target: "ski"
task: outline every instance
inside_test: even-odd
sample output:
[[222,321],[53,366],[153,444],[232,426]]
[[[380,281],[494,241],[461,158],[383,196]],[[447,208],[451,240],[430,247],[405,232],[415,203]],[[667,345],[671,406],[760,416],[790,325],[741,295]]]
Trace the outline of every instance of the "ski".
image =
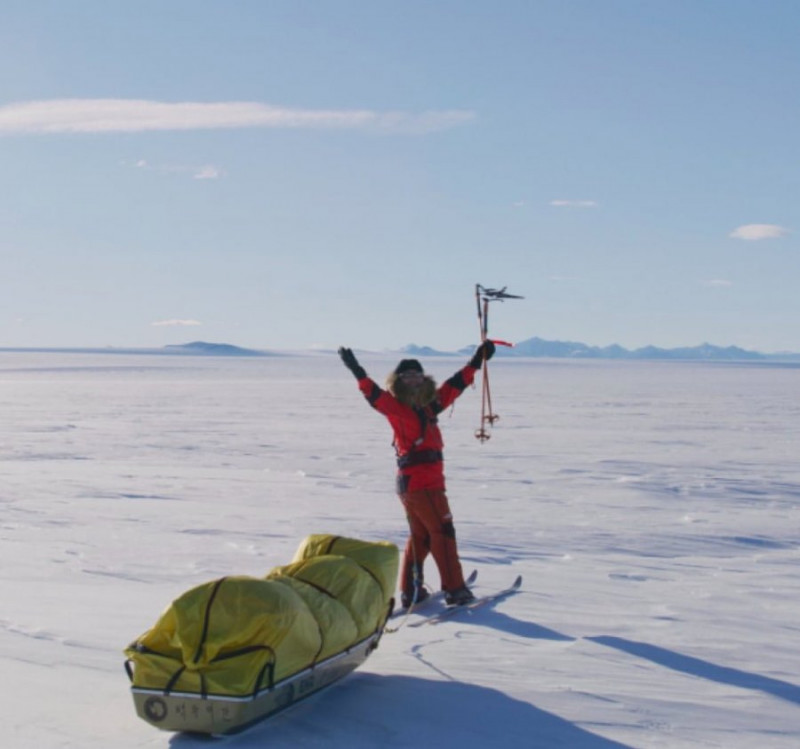
[[520,589],[522,581],[522,576],[518,575],[511,586],[496,592],[477,597],[474,601],[460,606],[451,606],[416,621],[409,623],[409,627],[416,627],[428,624],[435,624],[446,620],[464,611],[471,611],[516,593]]
[[[392,614],[391,619],[397,618],[409,614],[413,614],[425,609],[432,603],[443,600],[444,595],[444,591],[440,590],[433,593],[427,598],[419,603],[414,604],[411,608],[410,612],[408,608],[400,608]],[[478,576],[478,571],[474,569],[465,580],[466,585],[470,586],[474,584]]]

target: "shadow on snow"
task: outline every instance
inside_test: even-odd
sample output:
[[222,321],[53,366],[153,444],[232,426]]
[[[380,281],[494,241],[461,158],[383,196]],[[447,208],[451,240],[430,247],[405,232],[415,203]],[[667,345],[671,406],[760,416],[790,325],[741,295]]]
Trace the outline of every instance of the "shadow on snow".
[[459,621],[474,623],[513,635],[530,639],[541,639],[559,641],[574,641],[575,638],[532,622],[517,619],[488,606],[475,611],[480,613],[479,617],[461,617],[457,615],[450,620],[454,623]]
[[785,681],[715,664],[698,658],[684,655],[658,646],[611,636],[598,636],[585,639],[652,661],[657,664],[677,671],[723,684],[741,688],[760,691],[795,704],[800,704],[800,686]]
[[[430,680],[415,677],[356,673],[319,695],[242,733],[223,739],[225,747],[313,747],[360,749],[414,747],[427,744],[441,746],[520,746],[545,749],[631,749],[626,745],[594,734],[562,718],[491,688],[458,682]],[[177,749],[211,746],[214,739],[178,734],[172,738],[171,745]]]

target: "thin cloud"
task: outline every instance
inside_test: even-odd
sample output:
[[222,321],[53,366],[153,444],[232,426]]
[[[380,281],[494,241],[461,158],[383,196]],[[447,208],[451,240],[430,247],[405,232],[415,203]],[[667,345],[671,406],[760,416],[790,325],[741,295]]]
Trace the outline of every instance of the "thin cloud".
[[196,180],[210,180],[219,179],[223,174],[221,170],[214,166],[210,165],[206,165],[198,169],[193,176]]
[[711,279],[703,282],[703,285],[710,287],[725,288],[733,286],[733,282],[723,279]]
[[551,200],[549,204],[555,207],[573,207],[588,208],[595,207],[599,204],[593,200],[571,200],[558,199],[554,200]]
[[13,103],[0,107],[0,135],[87,133],[128,133],[132,132],[248,128],[368,130],[404,134],[423,134],[451,128],[473,120],[476,113],[466,110],[444,110],[418,113],[364,110],[321,110],[288,108],[256,102],[168,102],[126,99],[55,99]]
[[206,180],[221,179],[224,175],[224,171],[213,165],[193,166],[170,164],[153,164],[143,159],[133,162],[121,162],[123,166],[131,166],[137,169],[165,174],[190,174],[195,179]]
[[783,237],[789,234],[789,230],[778,225],[770,224],[749,224],[740,226],[730,233],[731,238],[753,241],[768,239],[774,239]]
[[203,324],[197,320],[189,319],[168,319],[151,323],[152,326],[159,327],[182,327],[199,326]]

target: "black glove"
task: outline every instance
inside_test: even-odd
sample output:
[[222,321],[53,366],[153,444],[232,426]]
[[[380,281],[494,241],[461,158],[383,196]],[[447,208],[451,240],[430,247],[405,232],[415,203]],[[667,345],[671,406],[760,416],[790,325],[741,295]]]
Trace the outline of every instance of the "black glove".
[[361,366],[350,348],[340,347],[337,352],[345,366],[352,372],[356,379],[360,380],[366,377],[366,372]]
[[480,369],[484,360],[487,361],[491,359],[495,352],[495,345],[492,341],[487,339],[478,347],[468,365],[475,369]]

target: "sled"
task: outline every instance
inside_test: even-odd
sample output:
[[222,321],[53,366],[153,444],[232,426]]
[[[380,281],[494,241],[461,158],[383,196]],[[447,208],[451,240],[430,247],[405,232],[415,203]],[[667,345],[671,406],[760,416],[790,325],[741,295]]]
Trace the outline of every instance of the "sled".
[[398,563],[398,548],[387,542],[372,543],[328,535],[308,536],[289,565],[272,570],[265,578],[228,577],[197,586],[172,602],[152,628],[126,648],[126,665],[137,715],[159,729],[220,735],[238,732],[271,716],[341,679],[364,662],[378,645],[393,605]]

